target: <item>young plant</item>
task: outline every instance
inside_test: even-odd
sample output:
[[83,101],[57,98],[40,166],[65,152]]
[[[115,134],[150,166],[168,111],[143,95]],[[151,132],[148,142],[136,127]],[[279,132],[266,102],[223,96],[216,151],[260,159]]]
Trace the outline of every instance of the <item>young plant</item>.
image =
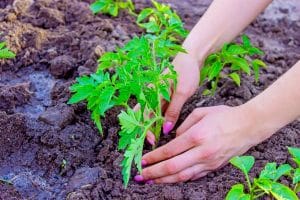
[[253,59],[253,57],[264,54],[259,48],[253,46],[249,38],[245,34],[242,37],[242,44],[234,43],[224,44],[221,50],[208,56],[204,63],[200,76],[200,84],[202,84],[207,80],[210,84],[210,89],[206,89],[203,93],[205,95],[211,95],[215,94],[219,82],[221,78],[227,77],[233,80],[236,85],[240,87],[241,81],[241,74],[244,73],[250,76],[253,70],[256,83],[259,79],[259,72],[260,68],[266,66],[262,60],[258,59]]
[[297,166],[292,172],[292,176],[291,176],[294,187],[294,191],[295,193],[299,193],[300,191],[300,149],[298,148],[289,147],[288,150],[289,152],[292,156],[293,161],[295,162]]
[[0,42],[0,59],[8,59],[15,58],[16,55],[10,50],[7,48],[6,47],[6,43],[4,42]]
[[188,32],[187,31],[184,27],[182,21],[176,12],[172,11],[172,9],[168,6],[164,4],[161,4],[153,0],[152,1],[154,8],[149,8],[143,9],[140,13],[137,18],[137,24],[141,27],[145,29],[147,33],[150,33],[156,35],[161,35],[161,37],[167,38],[172,41],[177,41],[182,38],[186,37]]
[[251,180],[249,176],[249,172],[252,168],[254,164],[255,160],[253,156],[238,156],[231,159],[230,163],[237,168],[242,171],[246,178],[247,186],[247,190],[246,192],[243,184],[237,184],[233,186],[226,196],[226,200],[248,200],[257,199],[265,195],[270,195],[279,200],[284,200],[282,199],[291,200],[297,200],[298,198],[294,191],[287,186],[278,182],[279,178],[284,175],[288,175],[292,172],[292,167],[287,164],[279,165],[278,168],[276,163],[267,163],[263,170],[261,172],[258,178]]
[[135,8],[133,2],[130,0],[96,0],[90,7],[93,13],[96,14],[100,13],[107,14],[108,14],[114,17],[118,16],[119,12],[119,10],[123,9],[124,10],[128,10],[129,12],[130,13],[135,15],[134,12]]
[[[120,106],[124,108],[118,116],[121,127],[119,134],[120,138],[118,146],[118,150],[125,150],[124,159],[121,163],[123,179],[126,188],[129,181],[132,163],[134,162],[140,173],[142,169],[141,164],[142,153],[145,139],[148,131],[153,132],[156,140],[159,140],[162,126],[164,119],[162,115],[161,97],[170,102],[170,92],[169,90],[171,82],[176,88],[177,76],[170,59],[180,52],[185,52],[183,48],[177,44],[178,39],[187,35],[179,16],[167,6],[159,4],[153,1],[154,4],[159,11],[152,9],[150,13],[145,15],[149,11],[142,11],[139,16],[140,20],[144,20],[151,15],[156,16],[156,23],[160,25],[155,30],[155,32],[147,31],[150,33],[140,37],[135,37],[122,48],[117,48],[115,52],[106,52],[99,60],[99,64],[97,72],[90,75],[77,78],[77,82],[69,88],[73,94],[68,103],[73,104],[83,101],[87,101],[87,107],[91,112],[91,117],[101,134],[103,130],[100,117],[105,117],[106,111],[116,106]],[[117,16],[118,1],[98,1],[91,8],[96,12],[110,12]],[[136,99],[140,107],[137,111],[133,110],[129,105],[130,98]],[[102,2],[110,2],[114,8],[110,7]],[[111,74],[107,72],[109,70],[114,72]],[[131,1],[128,1],[128,5],[131,5]],[[166,34],[174,31],[174,34]]]
[[[81,101],[87,101],[87,107],[91,112],[92,118],[101,133],[103,132],[100,117],[104,117],[107,110],[116,106],[121,106],[126,108],[118,115],[121,127],[119,144],[118,149],[125,150],[124,159],[122,163],[123,170],[122,171],[125,187],[129,180],[132,162],[136,164],[137,168],[141,173],[141,158],[145,138],[148,131],[152,131],[155,135],[157,140],[159,140],[163,119],[160,101],[161,97],[170,102],[170,94],[169,90],[171,81],[176,84],[177,75],[171,63],[171,57],[184,50],[178,45],[159,37],[147,36],[137,37],[128,42],[123,48],[119,48],[114,52],[105,53],[99,60],[100,64],[97,72],[88,76],[77,78],[77,83],[71,86],[70,90],[74,93],[69,102],[70,104],[77,103]],[[129,99],[134,97],[140,106],[140,110],[136,111],[129,107]],[[105,71],[112,68],[115,72],[112,75]],[[166,43],[170,45],[163,45]]]

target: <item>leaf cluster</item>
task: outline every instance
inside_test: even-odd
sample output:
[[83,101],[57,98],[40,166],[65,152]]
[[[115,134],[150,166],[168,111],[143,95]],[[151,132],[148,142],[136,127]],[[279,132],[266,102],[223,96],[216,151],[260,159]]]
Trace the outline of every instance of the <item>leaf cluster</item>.
[[128,10],[129,12],[133,12],[135,9],[134,5],[132,1],[133,0],[97,0],[92,4],[91,4],[90,8],[94,14],[96,14],[101,13],[110,15],[114,17],[118,16],[119,12],[119,10],[123,9],[124,10]]
[[[298,167],[294,169],[294,168],[288,164],[277,165],[275,162],[267,163],[264,168],[260,173],[258,177],[251,180],[249,176],[249,173],[253,166],[255,162],[254,156],[238,156],[231,159],[230,163],[238,169],[242,171],[245,176],[247,184],[248,190],[249,191],[245,192],[244,184],[237,184],[233,186],[226,196],[226,200],[248,200],[257,199],[265,195],[268,195],[280,200],[283,199],[294,200],[298,200],[297,194],[300,190],[299,181],[300,183],[300,149],[296,148],[288,148],[289,151]],[[279,180],[282,176],[286,176],[291,178],[294,186],[294,188],[292,189],[285,185],[279,182]]]
[[[170,100],[170,94],[169,90],[171,81],[176,83],[177,75],[171,62],[171,57],[183,50],[179,46],[158,36],[151,37],[143,36],[140,37],[135,37],[122,48],[118,48],[115,52],[106,52],[99,60],[99,66],[97,72],[88,76],[78,77],[76,83],[72,85],[70,89],[73,95],[69,101],[70,104],[86,101],[87,107],[91,112],[92,118],[101,133],[103,132],[100,118],[105,116],[106,111],[115,106],[122,106],[127,110],[120,113],[119,118],[121,127],[119,145],[119,150],[125,150],[124,159],[122,163],[123,169],[123,174],[125,185],[129,182],[131,163],[134,161],[140,171],[141,169],[140,164],[144,141],[147,131],[154,129],[160,131],[162,120],[162,115],[160,101],[161,96],[168,101]],[[139,111],[135,112],[128,105],[129,98],[135,98],[141,107]],[[154,117],[153,118],[145,117],[151,113]],[[113,70],[114,74],[109,74],[107,70]],[[156,130],[157,138],[159,133]],[[158,125],[158,128],[152,128]],[[168,72],[163,74],[167,70]]]
[[181,19],[176,12],[171,9],[169,5],[161,4],[153,0],[152,1],[152,2],[154,6],[153,8],[149,8],[143,9],[140,13],[137,18],[137,24],[141,27],[145,29],[147,33],[155,34],[156,35],[160,35],[171,40],[172,41],[177,41],[182,38],[186,37],[188,33],[186,29],[185,30],[184,25]]
[[265,67],[266,65],[262,60],[253,58],[263,54],[263,52],[258,48],[253,46],[248,36],[242,35],[242,44],[234,43],[224,44],[221,50],[208,56],[204,63],[200,76],[200,84],[202,84],[207,80],[210,84],[210,89],[206,89],[203,93],[205,95],[213,95],[218,87],[218,83],[221,78],[227,78],[232,79],[237,86],[240,86],[241,82],[241,77],[242,73],[250,76],[253,71],[256,82],[259,80],[259,71],[261,67]]
[[8,59],[15,58],[16,55],[10,50],[6,47],[6,43],[4,42],[0,42],[0,59]]

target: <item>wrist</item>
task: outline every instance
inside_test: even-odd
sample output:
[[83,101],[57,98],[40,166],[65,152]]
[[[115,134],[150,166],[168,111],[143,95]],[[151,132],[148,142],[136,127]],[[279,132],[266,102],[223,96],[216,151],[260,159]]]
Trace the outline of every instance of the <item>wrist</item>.
[[183,44],[183,48],[186,50],[188,55],[194,58],[197,62],[200,68],[201,68],[203,63],[208,55],[212,53],[213,51],[213,43],[211,42],[205,42],[201,41],[201,38],[197,38],[190,34]]
[[272,121],[272,117],[269,117],[264,108],[254,102],[250,101],[238,107],[245,116],[246,114],[246,119],[244,119],[246,122],[248,131],[246,131],[246,134],[248,134],[255,145],[258,144],[272,136],[275,132],[281,128],[282,127],[278,127],[278,124],[277,124]]

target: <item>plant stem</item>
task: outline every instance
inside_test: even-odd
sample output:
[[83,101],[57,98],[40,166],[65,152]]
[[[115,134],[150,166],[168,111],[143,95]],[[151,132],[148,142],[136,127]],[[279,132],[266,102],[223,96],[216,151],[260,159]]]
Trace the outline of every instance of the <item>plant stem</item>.
[[256,199],[264,195],[266,193],[263,192],[259,194],[254,196],[253,198]]

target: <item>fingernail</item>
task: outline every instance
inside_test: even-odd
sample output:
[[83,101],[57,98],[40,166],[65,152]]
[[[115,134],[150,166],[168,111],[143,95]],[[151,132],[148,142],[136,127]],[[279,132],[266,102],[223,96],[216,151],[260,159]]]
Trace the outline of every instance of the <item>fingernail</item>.
[[142,167],[146,167],[147,165],[147,161],[146,160],[142,160],[141,163]]
[[142,175],[136,175],[134,178],[134,179],[136,182],[140,182],[144,181],[144,179]]
[[155,183],[154,182],[153,180],[150,180],[146,181],[146,185],[147,184],[151,185]]
[[173,123],[171,122],[165,122],[163,125],[163,132],[165,135],[169,134],[169,133],[173,128]]
[[150,133],[148,133],[147,136],[147,140],[149,144],[153,146],[154,144],[155,146],[155,138],[154,134]]

